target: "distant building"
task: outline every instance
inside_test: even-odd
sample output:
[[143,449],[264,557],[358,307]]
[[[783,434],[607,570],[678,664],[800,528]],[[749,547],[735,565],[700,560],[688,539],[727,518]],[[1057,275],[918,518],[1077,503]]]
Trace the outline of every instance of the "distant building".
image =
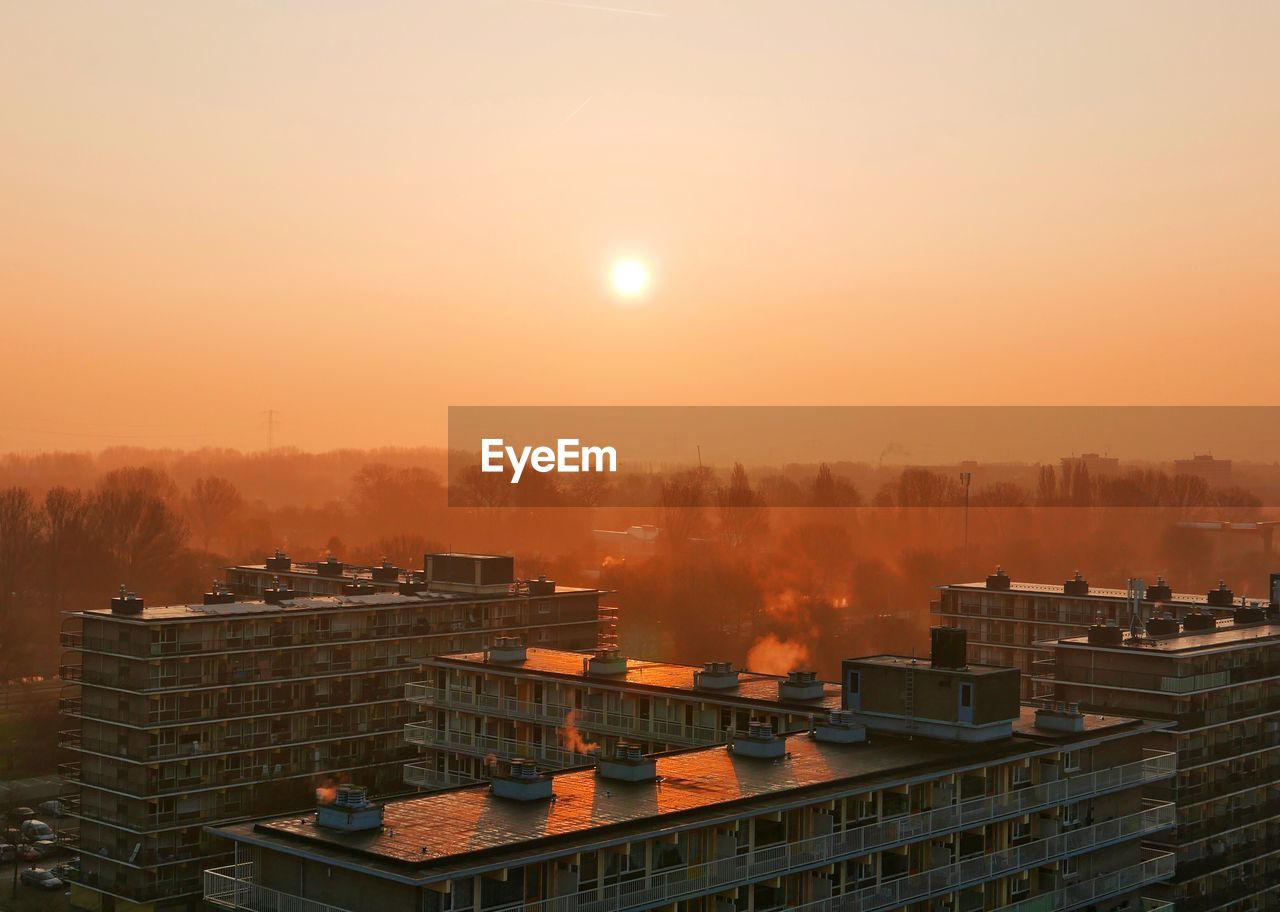
[[[944,623],[966,629],[974,656],[982,662],[1019,668],[1022,672],[1023,700],[1035,697],[1032,676],[1036,661],[1052,659],[1052,651],[1040,642],[1084,634],[1098,618],[1127,627],[1134,608],[1130,591],[1091,586],[1079,573],[1061,585],[1016,582],[1000,567],[984,581],[939,586],[940,597],[929,608]],[[1148,615],[1157,606],[1178,616],[1200,609],[1224,616],[1230,615],[1232,606],[1213,606],[1208,595],[1174,593],[1161,576],[1155,584],[1146,588],[1140,610]]]
[[1191,613],[1179,621],[1160,615],[1147,619],[1142,636],[1128,636],[1115,626],[1095,625],[1086,635],[1063,638],[1054,643],[1053,667],[1038,676],[1055,700],[1076,702],[1087,711],[1172,720],[1174,728],[1156,734],[1158,746],[1176,751],[1178,774],[1172,782],[1148,788],[1148,797],[1176,801],[1178,827],[1150,839],[1177,854],[1177,869],[1167,898],[1174,901],[1179,912],[1276,909],[1280,904],[1280,628],[1262,607],[1236,607],[1230,620],[1216,621],[1205,613]]
[[1094,477],[1118,474],[1120,470],[1120,458],[1101,455],[1095,452],[1091,452],[1076,456],[1062,457],[1060,461],[1062,471],[1064,476],[1068,476],[1082,469],[1086,471],[1090,477]]
[[406,738],[426,750],[422,759],[405,767],[406,783],[421,787],[438,787],[476,781],[506,773],[514,759],[528,760],[550,769],[593,763],[595,756],[608,756],[622,739],[636,745],[645,753],[722,743],[748,731],[752,723],[768,723],[776,733],[803,730],[842,704],[839,685],[821,683],[811,671],[778,676],[735,670],[727,663],[709,663],[703,667],[629,659],[612,650],[601,650],[590,656],[568,651],[526,647],[516,640],[499,642],[483,652],[442,655],[424,661],[424,681],[407,685],[406,698],[422,707],[422,719],[406,726]]
[[[410,912],[635,912],[652,909],[692,912],[791,910],[802,912],[1017,909],[1155,912],[1172,908],[1145,897],[1173,868],[1171,855],[1141,845],[1173,825],[1173,805],[1143,798],[1142,786],[1171,776],[1172,756],[1146,750],[1142,741],[1163,724],[1018,706],[1016,670],[958,667],[936,655],[933,662],[883,656],[846,663],[851,675],[866,675],[860,709],[835,710],[806,732],[781,736],[759,723],[729,744],[646,757],[624,742],[590,768],[543,774],[524,762],[496,780],[378,805],[350,788],[314,813],[220,826],[214,831],[235,843],[235,864],[205,872],[204,896],[211,905],[224,909]],[[915,685],[914,716],[900,716],[882,691]]]
[[1195,475],[1202,478],[1212,485],[1219,486],[1230,484],[1232,474],[1232,461],[1228,459],[1216,459],[1210,454],[1199,454],[1190,459],[1175,460],[1174,464],[1175,474]]
[[229,848],[206,832],[206,825],[310,807],[316,791],[355,778],[379,793],[402,791],[402,765],[416,754],[402,739],[412,708],[403,698],[405,684],[420,679],[419,663],[435,653],[484,648],[499,637],[516,635],[558,648],[579,649],[595,646],[599,625],[599,591],[560,587],[546,580],[516,581],[510,557],[428,554],[421,581],[386,591],[364,581],[342,583],[342,594],[304,596],[285,582],[297,578],[279,564],[270,570],[284,577],[254,602],[217,587],[200,604],[152,607],[124,592],[107,608],[74,612],[61,638],[70,651],[61,676],[74,683],[60,701],[74,727],[60,734],[61,745],[80,756],[62,771],[78,791],[67,799],[80,821],[81,870],[73,889],[73,903],[88,910],[190,908],[198,901],[200,872]]

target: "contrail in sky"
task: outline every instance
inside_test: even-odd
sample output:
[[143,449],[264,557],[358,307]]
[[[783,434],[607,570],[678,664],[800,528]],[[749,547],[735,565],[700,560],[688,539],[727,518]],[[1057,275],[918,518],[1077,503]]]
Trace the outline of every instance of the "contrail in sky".
[[661,18],[667,15],[663,12],[615,7],[575,2],[571,0],[526,0],[526,2],[580,9],[607,12],[630,15]]
[[570,121],[582,110],[584,109],[591,100],[591,96],[589,96],[579,105],[564,119],[563,123],[567,124]]

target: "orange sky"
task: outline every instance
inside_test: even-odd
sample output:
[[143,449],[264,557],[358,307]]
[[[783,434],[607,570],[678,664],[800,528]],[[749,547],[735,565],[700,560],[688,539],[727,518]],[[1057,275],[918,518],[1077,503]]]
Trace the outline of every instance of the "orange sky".
[[[313,448],[442,442],[448,404],[1275,403],[1280,297],[1280,3],[1002,3],[710,0],[482,0],[73,3],[45,0],[0,5],[0,295],[6,342],[0,368],[0,451],[132,444],[265,446],[264,409],[280,410],[276,443]],[[605,285],[611,261],[632,254],[651,264],[654,287],[638,306],[622,306]]]

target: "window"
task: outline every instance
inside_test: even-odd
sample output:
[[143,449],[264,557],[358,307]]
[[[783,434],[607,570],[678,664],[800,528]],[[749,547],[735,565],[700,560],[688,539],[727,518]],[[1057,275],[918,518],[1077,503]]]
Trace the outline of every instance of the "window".
[[1078,856],[1072,856],[1064,859],[1060,863],[1060,872],[1063,878],[1073,878],[1079,873],[1079,860]]
[[1080,751],[1067,751],[1062,753],[1062,763],[1064,770],[1071,771],[1075,771],[1080,769]]
[[960,705],[964,708],[970,708],[972,705],[972,685],[967,683],[960,684]]

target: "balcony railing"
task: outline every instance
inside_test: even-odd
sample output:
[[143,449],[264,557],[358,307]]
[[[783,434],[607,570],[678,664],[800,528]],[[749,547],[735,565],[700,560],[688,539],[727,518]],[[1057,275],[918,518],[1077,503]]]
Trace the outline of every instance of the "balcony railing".
[[253,882],[252,863],[244,863],[206,870],[204,874],[204,898],[208,903],[228,909],[258,912],[351,912],[344,908],[297,896],[261,886]]
[[455,772],[441,772],[424,763],[411,763],[404,766],[404,780],[407,784],[421,788],[442,788],[476,783],[483,780]]
[[726,740],[726,733],[712,726],[687,725],[682,722],[639,717],[626,713],[551,703],[543,704],[490,694],[482,694],[451,688],[443,689],[420,683],[411,683],[405,687],[405,698],[413,703],[451,709],[473,709],[484,715],[561,725],[573,712],[575,725],[586,730],[636,736],[695,745],[719,743]]
[[[746,854],[658,873],[599,889],[538,901],[515,903],[489,912],[620,912],[667,904],[859,856],[874,848],[865,844],[868,827],[846,833],[759,848]],[[860,912],[894,908],[1112,844],[1138,838],[1173,825],[1173,805],[1150,805],[1143,811],[1094,825],[873,886],[808,908]],[[205,871],[205,897],[209,902],[229,908],[268,912],[347,912],[319,902],[255,885],[250,864]]]
[[579,753],[544,744],[533,744],[495,736],[473,734],[446,730],[440,731],[425,723],[409,723],[404,726],[404,737],[408,742],[422,746],[448,749],[456,752],[483,757],[491,756],[508,760],[519,758],[527,759],[557,768],[585,765],[591,763],[593,758],[590,754]]
[[[1055,912],[1080,908],[1134,890],[1167,880],[1173,875],[1177,856],[1172,853],[1158,853],[1138,864],[1096,876],[1049,893],[1042,894],[1000,908],[997,912]],[[1143,898],[1137,912],[1173,912],[1174,906],[1172,902]]]

